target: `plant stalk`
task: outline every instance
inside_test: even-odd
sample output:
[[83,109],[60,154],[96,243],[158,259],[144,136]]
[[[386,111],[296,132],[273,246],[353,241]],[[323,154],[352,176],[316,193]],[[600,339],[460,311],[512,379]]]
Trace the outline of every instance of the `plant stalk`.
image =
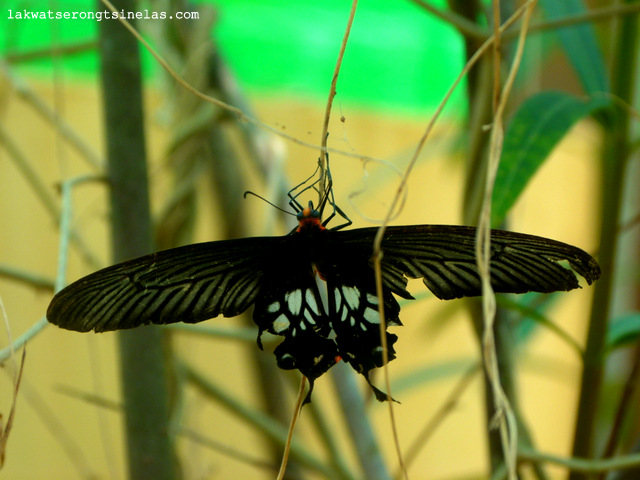
[[[605,343],[614,283],[614,268],[618,244],[617,233],[623,198],[624,175],[626,164],[630,154],[630,119],[628,111],[618,107],[612,114],[607,125],[602,156],[602,224],[600,229],[599,258],[602,274],[595,286],[594,296],[585,351],[578,410],[574,436],[574,443],[572,453],[574,457],[591,458],[595,457],[594,440],[596,426],[598,401],[600,396],[604,369]],[[637,66],[637,16],[621,17],[614,53],[611,82],[613,95],[628,105],[633,105],[633,95],[635,87],[635,73]],[[584,480],[591,477],[586,474],[575,472],[569,475],[569,480]]]
[[[100,53],[108,164],[107,171],[110,184],[112,255],[115,262],[148,253],[152,250],[152,233],[147,178],[140,61],[137,42],[119,21],[105,21],[100,23]],[[169,480],[179,478],[177,464],[169,434],[169,413],[168,384],[165,366],[165,333],[158,327],[147,327],[120,332],[118,336],[128,458],[128,477],[133,480],[142,479]],[[136,11],[137,3],[131,0],[119,0],[116,5],[117,10]]]

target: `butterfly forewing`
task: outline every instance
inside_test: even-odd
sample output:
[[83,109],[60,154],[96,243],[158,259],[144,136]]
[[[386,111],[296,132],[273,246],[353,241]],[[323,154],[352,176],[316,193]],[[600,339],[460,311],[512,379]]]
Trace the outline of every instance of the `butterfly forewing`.
[[[371,260],[377,227],[341,231],[327,230],[320,224],[319,213],[304,208],[297,231],[284,237],[261,237],[196,244],[160,252],[106,268],[73,283],[55,296],[47,312],[49,321],[64,328],[80,331],[103,331],[134,327],[145,324],[194,323],[219,315],[236,316],[255,303],[254,320],[259,327],[258,345],[264,330],[284,338],[274,352],[279,366],[285,369],[298,368],[312,383],[341,357],[369,381],[369,371],[384,364],[380,335],[379,302]],[[413,298],[406,289],[409,278],[422,278],[424,283],[438,298],[449,299],[482,294],[475,254],[476,228],[442,225],[387,227],[382,242],[382,300],[387,325],[400,325],[400,308],[394,295],[408,299]],[[496,292],[549,292],[580,287],[574,271],[583,276],[589,284],[599,277],[600,271],[595,259],[576,247],[540,237],[495,230],[491,234],[491,283]],[[386,332],[388,360],[394,359],[396,335]],[[372,385],[378,400],[387,397]]]
[[283,240],[291,237],[266,237],[196,244],[155,253],[106,268],[81,279],[62,290],[54,298],[47,312],[49,321],[64,328],[79,331],[106,331],[134,327],[145,324],[164,324],[178,322],[194,323],[222,314],[226,316],[235,316],[246,310],[256,299],[263,279],[265,259],[282,254]]
[[[472,227],[440,225],[425,225],[421,226],[399,226],[387,228],[382,243],[382,268],[383,282],[398,294],[406,289],[406,280],[400,274],[410,278],[422,278],[425,284],[438,298],[449,299],[480,295],[482,291],[475,258],[475,241],[476,229]],[[491,240],[491,282],[495,292],[522,293],[532,291],[546,293],[554,291],[566,291],[579,287],[575,274],[560,262],[565,261],[590,284],[599,277],[600,271],[594,259],[584,251],[570,245],[540,237],[492,229]],[[377,227],[341,232],[340,243],[355,245],[371,245],[377,232]]]

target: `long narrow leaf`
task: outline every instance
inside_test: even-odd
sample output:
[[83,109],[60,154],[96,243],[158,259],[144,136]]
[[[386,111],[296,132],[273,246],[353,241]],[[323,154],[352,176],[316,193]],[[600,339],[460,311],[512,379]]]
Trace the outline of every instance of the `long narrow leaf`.
[[559,142],[576,123],[583,118],[609,106],[608,100],[600,99],[582,100],[574,96],[559,91],[547,91],[530,97],[520,107],[510,123],[506,133],[501,161],[494,187],[492,215],[492,226],[498,226],[503,222],[508,212],[533,176]]
[[640,338],[640,312],[634,312],[613,320],[609,326],[607,334],[607,348],[611,350],[628,345],[637,343]]
[[[581,23],[575,25],[559,28],[556,33],[564,51],[586,93],[591,94],[609,92],[609,87],[604,60],[597,41],[595,30],[591,24]],[[548,19],[565,18],[579,16],[585,13],[586,9],[582,0],[540,0],[540,4]]]

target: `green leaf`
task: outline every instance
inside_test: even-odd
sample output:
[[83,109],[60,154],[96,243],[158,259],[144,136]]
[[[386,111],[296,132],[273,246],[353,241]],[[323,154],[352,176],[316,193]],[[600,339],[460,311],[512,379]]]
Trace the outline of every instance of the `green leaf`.
[[613,321],[610,325],[607,334],[607,347],[609,351],[627,345],[638,342],[640,335],[640,312],[635,312],[621,317]]
[[[565,27],[558,28],[555,32],[569,61],[573,67],[584,90],[588,94],[609,92],[610,88],[606,74],[607,70],[597,40],[595,30],[590,23],[579,23]],[[540,3],[547,19],[571,18],[583,15],[587,10],[581,0],[541,0]]]
[[548,91],[530,97],[521,105],[509,125],[506,131],[501,160],[494,186],[492,202],[492,226],[499,226],[504,220],[508,212],[533,176],[558,143],[579,120],[609,106],[609,101],[602,99],[593,99],[586,101],[562,92]]

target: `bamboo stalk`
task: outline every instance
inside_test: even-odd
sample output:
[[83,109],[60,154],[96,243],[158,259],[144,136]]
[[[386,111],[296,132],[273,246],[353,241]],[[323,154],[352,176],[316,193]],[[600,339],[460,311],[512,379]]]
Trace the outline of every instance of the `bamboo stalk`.
[[[112,253],[114,261],[120,261],[152,251],[152,234],[147,179],[140,61],[137,42],[119,21],[100,22],[100,51],[107,145],[108,175],[111,189]],[[168,429],[169,415],[168,383],[165,368],[165,333],[158,326],[120,332],[118,337],[128,457],[129,479],[145,479],[166,480],[180,478]],[[117,10],[135,11],[137,4],[131,0],[119,0]]]
[[[625,168],[630,154],[630,116],[628,110],[616,109],[609,118],[602,153],[602,224],[600,230],[600,246],[599,261],[602,271],[602,277],[596,283],[585,352],[578,411],[574,435],[573,457],[594,458],[594,437],[604,369],[606,333],[614,284],[614,268],[617,250],[618,236],[618,224],[622,205]],[[637,66],[637,16],[629,16],[621,19],[620,28],[616,30],[619,34],[616,40],[612,70],[612,94],[631,106],[635,87],[635,73]],[[574,472],[569,476],[569,480],[583,480],[591,477],[586,474]]]

